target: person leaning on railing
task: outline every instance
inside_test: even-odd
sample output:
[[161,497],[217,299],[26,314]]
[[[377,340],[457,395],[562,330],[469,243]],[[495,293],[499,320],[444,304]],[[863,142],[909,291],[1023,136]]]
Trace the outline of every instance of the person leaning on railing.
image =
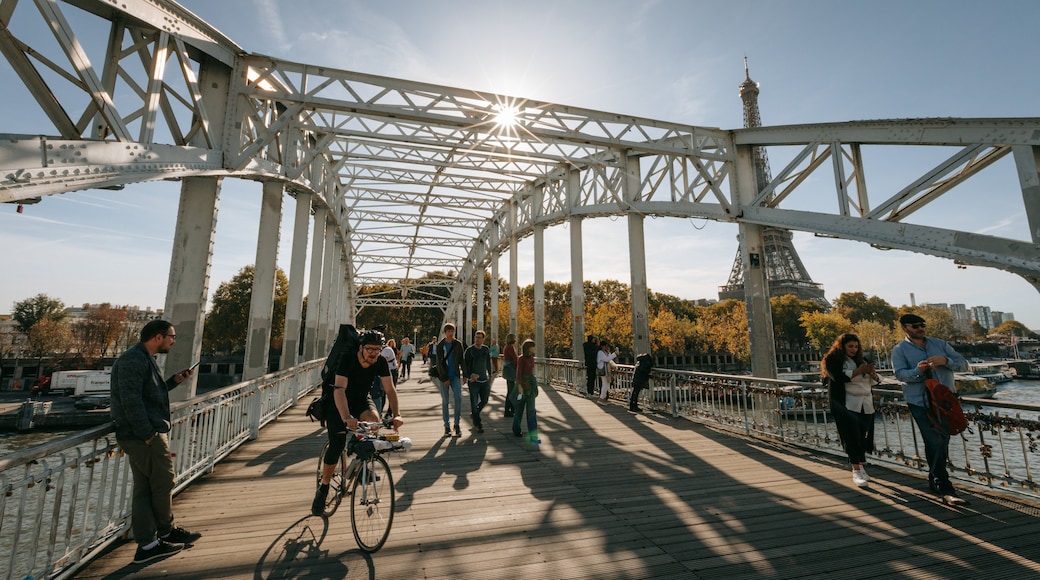
[[967,361],[943,340],[926,336],[926,321],[916,314],[905,314],[900,319],[901,326],[907,337],[892,350],[891,358],[896,378],[904,383],[903,390],[905,400],[924,440],[927,461],[929,468],[929,488],[951,506],[968,503],[958,496],[951,483],[946,466],[949,456],[950,435],[935,425],[929,418],[929,411],[924,382],[929,376],[950,387],[955,388],[954,371],[961,372],[968,370]]
[[865,469],[866,453],[874,451],[874,412],[872,386],[879,379],[874,364],[864,361],[860,340],[855,334],[845,333],[837,338],[823,359],[821,369],[828,391],[831,412],[841,441],[851,463],[853,484],[863,488],[869,484],[870,478]]
[[164,381],[154,359],[155,354],[168,353],[176,338],[175,329],[169,321],[152,320],[141,329],[139,343],[122,354],[115,362],[111,370],[111,404],[110,413],[114,423],[117,442],[127,455],[133,477],[131,523],[134,539],[139,544],[133,562],[142,563],[172,554],[200,538],[201,534],[173,526],[172,493],[175,475],[168,439],[171,423],[169,391],[191,376],[193,369],[184,369]]

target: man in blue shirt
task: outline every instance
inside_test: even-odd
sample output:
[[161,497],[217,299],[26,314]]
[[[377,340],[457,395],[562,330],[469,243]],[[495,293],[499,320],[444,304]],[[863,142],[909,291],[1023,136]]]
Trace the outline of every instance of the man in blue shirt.
[[968,365],[964,358],[943,340],[926,337],[926,324],[924,319],[914,314],[905,314],[899,320],[907,338],[895,346],[891,356],[896,378],[903,383],[904,398],[924,440],[925,450],[929,471],[929,486],[931,490],[941,496],[944,502],[951,505],[966,504],[965,500],[958,497],[950,481],[946,466],[948,461],[950,435],[937,427],[929,418],[929,408],[924,380],[930,377],[955,390],[954,371],[967,371]]

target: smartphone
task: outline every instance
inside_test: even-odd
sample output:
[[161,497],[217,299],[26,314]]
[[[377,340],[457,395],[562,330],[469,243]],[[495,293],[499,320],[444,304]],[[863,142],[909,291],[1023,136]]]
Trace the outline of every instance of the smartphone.
[[189,367],[188,371],[192,371],[198,367],[201,361],[199,360],[194,363]]

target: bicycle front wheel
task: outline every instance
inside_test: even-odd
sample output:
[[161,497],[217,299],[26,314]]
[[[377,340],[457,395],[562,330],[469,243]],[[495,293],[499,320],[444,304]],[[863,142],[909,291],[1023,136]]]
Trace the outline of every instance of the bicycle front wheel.
[[385,544],[391,528],[395,509],[395,494],[392,476],[389,466],[383,457],[376,455],[365,462],[355,475],[351,495],[351,519],[354,536],[360,548],[367,552],[376,552]]
[[[341,452],[330,483],[330,488],[326,497],[322,513],[325,517],[329,517],[333,515],[338,508],[342,499],[348,480],[346,474],[347,465],[346,458],[346,452]],[[330,444],[326,442],[319,457],[316,478],[316,487],[320,487],[323,469],[324,469],[324,458]]]

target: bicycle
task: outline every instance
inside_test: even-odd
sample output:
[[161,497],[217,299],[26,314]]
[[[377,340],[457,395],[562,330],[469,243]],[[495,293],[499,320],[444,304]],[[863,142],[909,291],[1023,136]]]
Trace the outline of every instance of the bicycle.
[[[410,450],[412,443],[410,439],[396,434],[377,434],[378,429],[386,425],[378,422],[359,422],[357,430],[347,430],[348,439],[347,446],[341,454],[332,478],[322,515],[328,518],[335,513],[345,495],[351,496],[351,521],[353,533],[359,547],[366,552],[372,553],[377,551],[386,543],[393,521],[396,500],[392,474],[388,464],[382,455],[390,452]],[[316,485],[320,485],[325,453],[330,445],[327,440],[319,456]],[[351,462],[347,463],[347,455],[353,455]]]

